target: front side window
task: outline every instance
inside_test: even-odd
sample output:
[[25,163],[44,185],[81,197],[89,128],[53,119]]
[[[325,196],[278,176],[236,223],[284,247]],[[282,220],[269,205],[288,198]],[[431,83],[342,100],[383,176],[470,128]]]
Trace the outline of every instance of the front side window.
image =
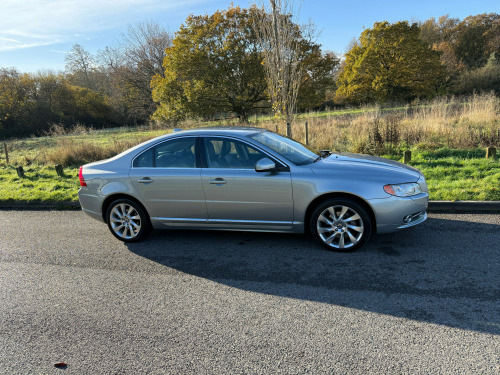
[[204,141],[205,155],[208,168],[221,168],[244,169],[254,169],[257,161],[268,156],[260,151],[245,143],[227,138],[205,138]]
[[297,165],[304,165],[312,163],[319,157],[319,153],[298,142],[271,132],[260,132],[249,135],[250,138],[268,147],[282,156]]
[[180,138],[164,142],[146,151],[137,157],[134,161],[133,166],[137,168],[149,168],[153,167],[160,168],[196,168],[195,147],[195,137],[189,137],[187,138]]

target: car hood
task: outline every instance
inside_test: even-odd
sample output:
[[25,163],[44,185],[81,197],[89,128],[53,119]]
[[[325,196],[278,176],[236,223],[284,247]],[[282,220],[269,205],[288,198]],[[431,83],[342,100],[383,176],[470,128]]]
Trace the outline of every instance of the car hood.
[[405,176],[408,179],[407,182],[417,181],[423,174],[417,169],[402,163],[385,158],[368,155],[349,153],[332,153],[331,155],[314,163],[309,165],[314,172],[329,171],[327,170],[349,168],[352,172],[353,168],[359,172],[366,171],[377,172],[382,174],[397,175],[401,177]]

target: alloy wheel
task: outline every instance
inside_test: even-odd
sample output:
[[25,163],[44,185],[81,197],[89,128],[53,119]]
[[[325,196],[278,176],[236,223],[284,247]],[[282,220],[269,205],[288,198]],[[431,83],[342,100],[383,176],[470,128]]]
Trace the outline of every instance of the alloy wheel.
[[352,248],[361,241],[365,230],[363,220],[358,212],[352,208],[344,205],[336,205],[328,207],[321,212],[318,217],[316,223],[317,234],[324,244],[332,248],[342,250]]
[[113,207],[111,211],[109,216],[110,224],[111,228],[118,237],[125,240],[131,240],[138,236],[140,232],[142,223],[141,217],[139,213],[136,208],[129,204],[125,203],[119,203]]

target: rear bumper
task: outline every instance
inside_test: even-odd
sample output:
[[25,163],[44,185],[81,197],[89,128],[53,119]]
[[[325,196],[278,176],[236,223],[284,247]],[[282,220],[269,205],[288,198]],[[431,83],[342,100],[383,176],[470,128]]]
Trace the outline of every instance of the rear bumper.
[[99,221],[104,222],[103,216],[101,210],[103,199],[99,196],[92,194],[90,194],[89,189],[84,188],[80,188],[78,192],[78,196],[83,213],[84,212],[91,217]]
[[[415,226],[424,222],[427,218],[427,210],[429,197],[427,193],[422,193],[413,197],[402,198],[393,196],[383,199],[375,199],[369,201],[374,211],[377,225],[377,233],[389,233]],[[407,220],[410,215],[412,220]]]

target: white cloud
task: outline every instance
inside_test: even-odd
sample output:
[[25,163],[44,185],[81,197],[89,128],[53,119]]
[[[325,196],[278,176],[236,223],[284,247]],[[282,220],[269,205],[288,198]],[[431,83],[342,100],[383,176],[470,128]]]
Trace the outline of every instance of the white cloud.
[[0,52],[11,50],[51,44],[70,40],[75,37],[116,28],[122,28],[126,25],[137,21],[144,17],[149,19],[154,17],[158,13],[175,10],[181,8],[185,9],[204,1],[202,0],[20,0],[0,0],[0,13],[3,17],[0,26]]
[[51,49],[50,52],[52,52],[64,54],[71,54],[74,52],[68,51],[59,50]]

